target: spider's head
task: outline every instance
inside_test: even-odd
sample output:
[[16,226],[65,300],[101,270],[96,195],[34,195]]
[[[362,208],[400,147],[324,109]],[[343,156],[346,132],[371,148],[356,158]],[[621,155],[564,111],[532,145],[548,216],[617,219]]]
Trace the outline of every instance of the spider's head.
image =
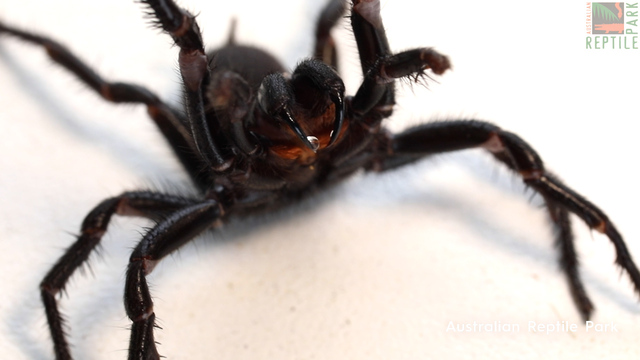
[[257,94],[257,101],[260,113],[255,119],[255,128],[251,130],[268,140],[270,151],[283,158],[296,159],[314,157],[315,153],[334,144],[343,132],[344,123],[344,84],[335,71],[327,65],[316,60],[305,60],[299,64],[291,76],[275,73],[266,76],[262,81]]

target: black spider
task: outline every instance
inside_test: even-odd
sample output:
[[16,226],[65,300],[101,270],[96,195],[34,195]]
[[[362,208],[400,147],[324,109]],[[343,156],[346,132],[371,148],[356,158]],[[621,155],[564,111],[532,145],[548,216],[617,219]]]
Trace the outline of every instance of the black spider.
[[147,232],[132,254],[126,277],[125,305],[129,318],[133,321],[129,358],[159,358],[153,339],[154,311],[145,278],[159,260],[206,229],[219,226],[229,219],[286,205],[342,180],[360,169],[384,171],[414,162],[428,155],[476,147],[484,148],[498,160],[521,176],[526,184],[542,196],[558,232],[562,263],[578,308],[585,319],[594,309],[579,278],[568,213],[573,212],[593,228],[607,235],[616,247],[617,262],[630,276],[636,289],[640,289],[640,275],[615,227],[599,209],[561,183],[545,170],[536,152],[519,137],[486,122],[458,121],[435,122],[414,127],[399,134],[389,134],[380,122],[391,115],[394,103],[394,80],[399,78],[420,79],[427,70],[440,75],[449,68],[449,59],[426,47],[391,55],[380,18],[378,1],[355,1],[350,16],[364,75],[363,83],[354,96],[345,96],[342,81],[336,71],[335,43],[329,31],[344,13],[344,0],[330,1],[318,20],[314,59],[303,60],[289,76],[276,59],[261,50],[236,44],[232,36],[226,46],[206,55],[195,18],[169,1],[146,1],[151,15],[180,49],[179,64],[184,86],[185,113],[173,109],[147,90],[136,85],[106,82],[61,45],[45,37],[21,31],[0,23],[0,32],[43,46],[52,58],[77,76],[105,99],[114,102],[146,103],[150,115],[199,189],[202,197],[190,198],[148,191],[128,192],[102,202],[88,214],[82,225],[80,237],[50,271],[40,285],[58,360],[71,358],[55,298],[75,270],[83,264],[100,241],[113,214],[143,216],[157,221],[157,225]]

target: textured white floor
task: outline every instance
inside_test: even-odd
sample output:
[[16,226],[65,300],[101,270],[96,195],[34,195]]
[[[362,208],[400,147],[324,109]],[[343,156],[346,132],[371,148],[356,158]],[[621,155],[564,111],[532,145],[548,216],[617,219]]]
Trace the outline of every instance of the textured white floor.
[[[162,263],[150,278],[161,330],[157,332],[160,352],[170,359],[482,359],[593,358],[628,359],[640,355],[640,306],[627,278],[614,267],[612,247],[604,237],[588,231],[578,220],[575,227],[586,286],[597,307],[594,322],[615,325],[618,332],[587,332],[576,311],[557,266],[552,237],[539,202],[513,178],[478,151],[439,157],[393,174],[359,176],[324,195],[284,213],[240,223],[215,236],[205,236]],[[433,46],[450,56],[455,68],[427,88],[402,86],[396,113],[388,125],[395,130],[425,120],[464,117],[490,120],[521,135],[537,149],[550,168],[605,210],[619,227],[635,257],[640,260],[640,232],[638,223],[637,138],[640,51],[584,51],[585,2],[571,1],[550,7],[526,3],[428,2],[413,0],[383,1],[383,16],[392,48],[397,51],[419,46]],[[103,198],[140,187],[180,183],[186,180],[141,107],[106,104],[45,58],[41,50],[5,38],[0,39],[0,345],[3,358],[19,360],[52,359],[52,350],[37,290],[39,281],[72,240],[84,215]],[[0,3],[0,17],[7,22],[51,34],[111,79],[138,82],[174,102],[179,95],[175,51],[168,38],[149,28],[142,19],[140,7],[132,1],[26,0]],[[61,303],[68,319],[76,359],[125,359],[129,324],[122,305],[123,278],[129,252],[148,223],[138,219],[117,219],[104,239],[102,255],[91,262],[92,276],[74,276]],[[238,17],[238,39],[265,45],[291,66],[310,52],[313,21],[324,1],[183,1],[184,5],[197,12],[205,37],[212,46],[225,40],[230,17]],[[345,24],[337,32],[348,91],[354,93],[360,78],[354,42]],[[520,332],[450,332],[448,324],[519,324]],[[529,322],[578,324],[576,332],[534,333],[527,329]]]

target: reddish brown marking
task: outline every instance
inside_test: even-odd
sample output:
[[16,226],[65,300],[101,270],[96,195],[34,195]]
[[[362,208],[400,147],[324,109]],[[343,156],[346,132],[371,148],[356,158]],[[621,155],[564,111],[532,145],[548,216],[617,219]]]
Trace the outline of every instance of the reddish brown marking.
[[442,75],[445,71],[451,68],[450,60],[445,56],[435,52],[430,49],[423,49],[420,54],[420,59],[429,65],[424,68],[430,67],[433,72],[438,75]]
[[[277,127],[266,119],[259,118],[257,127],[255,131],[269,138],[274,144],[269,149],[273,154],[284,159],[293,160],[297,160],[300,164],[307,165],[312,164],[316,158],[316,154],[310,149],[303,145],[295,133],[287,127]],[[309,136],[313,136],[318,139],[319,145],[317,152],[323,150],[329,145],[331,133],[335,119],[335,104],[330,104],[325,112],[320,116],[311,118],[299,113],[294,113],[294,117],[299,123],[305,133]],[[337,139],[333,146],[341,141],[344,137],[349,126],[349,121],[345,119]]]
[[187,32],[189,32],[192,26],[192,17],[186,14],[183,15],[183,20],[181,25],[176,31],[172,32],[172,35],[176,37],[180,37],[184,36]]
[[148,105],[147,110],[147,111],[150,116],[150,117],[155,119],[160,113],[160,111],[157,106],[152,105]]
[[56,58],[54,57],[56,53],[53,48],[49,43],[44,43],[43,46],[44,47],[47,54],[49,56],[53,58]]
[[145,275],[149,275],[153,270],[158,263],[158,260],[156,259],[152,259],[145,257],[143,260],[143,268]]
[[607,234],[606,233],[607,226],[605,221],[601,221],[600,223],[593,227],[595,230],[603,234]]
[[543,176],[544,172],[541,170],[536,169],[532,170],[523,170],[519,172],[521,176],[524,180],[535,180],[539,179]]
[[83,235],[87,235],[93,237],[101,237],[105,234],[105,230],[100,228],[91,227],[91,228],[82,229]]
[[121,198],[117,205],[115,213],[119,215],[126,216],[136,216],[143,217],[146,215],[145,214],[141,212],[130,206],[129,207],[129,202],[127,198]]
[[386,84],[395,81],[395,77],[394,79],[393,77],[388,75],[386,70],[386,66],[383,64],[380,68],[380,72],[378,77],[376,78],[376,82],[379,84]]
[[47,53],[52,59],[57,60],[59,59],[60,49],[56,44],[49,42],[44,42],[43,45]]
[[355,0],[353,3],[353,11],[356,12],[377,29],[382,29],[382,20],[380,14],[380,0]]
[[500,153],[504,151],[505,149],[504,145],[497,132],[492,132],[490,135],[489,139],[479,146],[485,149],[494,154]]
[[296,144],[288,145],[280,144],[278,145],[274,145],[270,147],[270,151],[281,158],[293,160],[295,159],[302,160],[307,160],[311,157],[315,157],[315,153],[311,150],[304,146],[300,146]]
[[49,294],[55,296],[61,290],[58,288],[52,288],[51,286],[43,284],[41,284],[40,287],[40,289],[45,291]]
[[112,95],[110,86],[107,84],[103,84],[100,88],[100,93],[103,98],[109,101],[113,101],[113,95]]

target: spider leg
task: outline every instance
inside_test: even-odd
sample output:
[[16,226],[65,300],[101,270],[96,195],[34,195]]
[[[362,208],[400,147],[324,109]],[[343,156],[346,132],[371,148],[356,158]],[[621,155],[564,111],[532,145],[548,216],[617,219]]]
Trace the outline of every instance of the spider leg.
[[112,215],[135,216],[141,216],[153,219],[159,218],[166,214],[192,205],[197,201],[176,196],[146,191],[130,192],[103,201],[86,216],[81,226],[81,234],[73,245],[67,249],[64,254],[51,269],[40,284],[41,297],[44,304],[51,335],[54,343],[54,349],[57,360],[64,360],[71,359],[69,347],[63,327],[63,319],[59,310],[55,297],[65,286],[70,277],[80,266],[86,262],[89,256],[99,243],[106,230]]
[[361,90],[370,79],[372,70],[380,60],[392,55],[390,49],[380,14],[380,4],[379,0],[368,1],[360,0],[354,0],[352,4],[351,19],[351,24],[358,50],[362,71],[365,79],[358,92],[360,95],[355,99],[354,112],[357,114],[362,114],[367,112],[376,104],[380,103],[380,111],[386,115],[376,117],[371,125],[374,125],[382,120],[382,118],[391,114],[391,109],[395,101],[395,91],[392,83],[388,82],[375,87],[374,91],[371,89],[375,83],[366,85],[367,91]]
[[194,155],[195,151],[195,146],[192,140],[183,115],[160,100],[154,93],[139,85],[117,82],[108,82],[64,46],[53,40],[40,35],[15,29],[0,22],[0,34],[7,34],[43,47],[50,58],[55,62],[69,71],[105,100],[115,103],[140,103],[146,105],[148,113],[170,145],[174,152],[195,182],[202,186],[196,175],[202,167]]
[[[560,252],[559,261],[561,269],[564,271],[569,287],[570,293],[581,315],[585,321],[589,319],[594,309],[593,304],[587,294],[579,273],[579,263],[577,254],[575,249],[573,233],[571,227],[571,223],[567,209],[558,204],[548,197],[543,197],[546,205],[548,213],[553,224],[555,232],[555,244]],[[506,153],[495,153],[494,157],[512,170],[516,171],[516,165]],[[549,171],[545,170],[548,176],[553,176]]]
[[218,225],[223,212],[219,203],[213,200],[206,201],[186,207],[173,213],[158,224],[146,234],[131,255],[126,277],[124,301],[128,317],[133,321],[130,340],[129,359],[159,359],[153,336],[153,330],[155,322],[155,314],[153,310],[153,304],[146,280],[146,276],[150,273],[159,260],[210,227]]
[[178,6],[171,0],[141,0],[141,2],[149,6],[152,11],[148,14],[155,17],[155,24],[172,37],[175,43],[180,49],[178,61],[184,88],[185,107],[187,112],[188,120],[197,150],[209,168],[216,172],[223,172],[229,170],[234,160],[233,155],[228,151],[223,151],[223,147],[216,143],[221,140],[213,137],[205,113],[204,97],[210,76],[208,61],[199,27],[193,15]]
[[556,246],[560,252],[559,262],[561,267],[565,273],[569,286],[570,293],[584,320],[588,320],[594,309],[593,305],[587,294],[579,274],[579,263],[574,244],[574,237],[571,228],[570,218],[567,210],[550,200],[545,199],[548,211],[555,228]]
[[441,74],[451,67],[448,58],[429,48],[424,48],[411,50],[392,55],[388,42],[380,14],[380,0],[354,0],[351,15],[351,22],[359,53],[364,79],[352,101],[352,111],[359,117],[364,117],[364,121],[370,126],[378,125],[385,118],[391,115],[395,99],[393,80],[413,74],[422,75],[423,71],[429,68],[436,74]]
[[363,81],[352,101],[352,108],[354,113],[361,116],[368,114],[373,124],[377,124],[383,119],[391,115],[392,109],[396,101],[389,95],[393,89],[392,84],[395,79],[406,77],[413,75],[417,77],[423,74],[423,70],[430,69],[436,74],[440,75],[450,68],[450,64],[448,58],[429,48],[419,48],[398,53],[394,55],[388,55],[377,60],[374,64],[366,73]]
[[603,211],[557,179],[546,170],[540,157],[527,143],[515,134],[505,131],[489,123],[477,121],[447,121],[429,123],[414,127],[391,137],[387,147],[379,160],[374,161],[371,168],[380,171],[389,169],[412,162],[424,156],[471,148],[482,148],[490,152],[498,160],[520,175],[526,185],[538,192],[546,201],[551,217],[559,231],[557,240],[561,253],[560,262],[567,276],[574,299],[583,318],[588,319],[592,313],[593,307],[579,278],[577,258],[574,247],[567,212],[572,212],[582,219],[589,227],[606,235],[614,245],[616,256],[615,262],[629,275],[637,293],[640,293],[640,274],[619,232]]
[[315,36],[314,58],[320,60],[337,70],[338,69],[336,44],[330,32],[345,12],[346,4],[346,0],[330,0],[325,6],[320,15],[316,23]]
[[369,70],[378,60],[391,54],[390,48],[388,42],[380,14],[380,0],[354,0],[352,4],[351,23],[359,54],[363,74],[366,74]]

